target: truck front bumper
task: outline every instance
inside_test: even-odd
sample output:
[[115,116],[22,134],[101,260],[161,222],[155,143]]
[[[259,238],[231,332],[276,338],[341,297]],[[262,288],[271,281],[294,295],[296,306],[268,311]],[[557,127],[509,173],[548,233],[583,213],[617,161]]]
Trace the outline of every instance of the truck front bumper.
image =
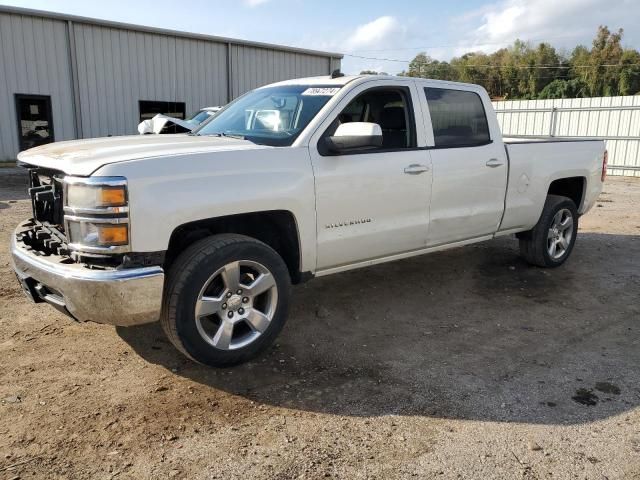
[[13,266],[19,280],[27,296],[35,302],[45,301],[79,321],[90,321],[121,326],[129,326],[153,322],[159,319],[161,310],[164,279],[164,270],[159,266],[125,269],[91,269],[81,264],[70,263],[62,257],[50,256],[40,256],[18,239],[18,231],[25,229],[20,225],[12,237],[11,248]]

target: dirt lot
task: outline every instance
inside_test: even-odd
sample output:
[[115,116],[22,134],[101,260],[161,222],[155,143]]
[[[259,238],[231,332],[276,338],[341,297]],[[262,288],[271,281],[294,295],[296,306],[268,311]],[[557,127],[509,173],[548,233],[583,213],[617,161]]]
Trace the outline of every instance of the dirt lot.
[[278,344],[258,361],[234,369],[218,370],[198,366],[180,356],[164,338],[158,324],[129,329],[73,322],[48,306],[27,303],[9,267],[8,242],[14,225],[30,214],[22,176],[7,168],[0,171],[0,478],[179,478],[199,479],[296,478],[389,479],[402,478],[640,478],[640,180],[611,178],[595,209],[582,219],[580,236],[571,260],[559,270],[531,269],[518,258],[516,242],[510,238],[315,280],[295,288],[291,318]]

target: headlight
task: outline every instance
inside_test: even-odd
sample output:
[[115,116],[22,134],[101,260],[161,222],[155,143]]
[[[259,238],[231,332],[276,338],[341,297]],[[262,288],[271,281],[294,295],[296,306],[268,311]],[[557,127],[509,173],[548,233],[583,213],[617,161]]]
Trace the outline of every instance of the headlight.
[[114,186],[81,184],[77,183],[68,185],[67,201],[67,205],[77,208],[115,207],[125,206],[127,202],[126,197],[126,187],[123,185]]
[[72,245],[77,245],[78,250],[84,247],[108,247],[128,245],[128,224],[118,224],[98,223],[100,220],[96,218],[95,223],[89,219],[75,220],[76,217],[72,217],[67,221],[69,237]]
[[64,202],[65,224],[70,250],[94,253],[119,253],[129,251],[129,224],[127,182],[124,177],[65,177],[65,183]]
[[66,186],[65,205],[75,210],[82,209],[92,209],[110,207],[123,207],[127,205],[126,179],[122,177],[93,177],[85,178],[69,177],[65,179]]

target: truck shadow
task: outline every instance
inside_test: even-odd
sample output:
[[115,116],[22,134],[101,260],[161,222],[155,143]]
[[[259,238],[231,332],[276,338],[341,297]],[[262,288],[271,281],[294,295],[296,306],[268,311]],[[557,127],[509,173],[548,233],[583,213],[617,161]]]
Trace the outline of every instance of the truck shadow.
[[277,344],[255,361],[230,369],[218,370],[197,365],[181,357],[166,340],[158,324],[117,329],[118,334],[149,362],[159,364],[199,383],[266,404],[307,411],[356,416],[398,415],[421,415],[445,418],[545,424],[572,424],[593,421],[628,411],[640,404],[640,350],[638,340],[640,313],[640,236],[582,233],[571,259],[562,269],[546,270],[529,267],[517,257],[517,244],[509,238],[314,280],[294,289],[290,319]]

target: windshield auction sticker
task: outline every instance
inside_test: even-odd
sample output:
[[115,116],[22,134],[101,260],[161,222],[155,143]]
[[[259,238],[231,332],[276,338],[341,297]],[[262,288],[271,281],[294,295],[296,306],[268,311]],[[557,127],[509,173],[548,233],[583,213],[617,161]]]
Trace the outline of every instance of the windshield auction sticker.
[[341,88],[328,88],[312,87],[314,88],[309,88],[303,91],[301,95],[308,96],[332,96],[336,94]]

